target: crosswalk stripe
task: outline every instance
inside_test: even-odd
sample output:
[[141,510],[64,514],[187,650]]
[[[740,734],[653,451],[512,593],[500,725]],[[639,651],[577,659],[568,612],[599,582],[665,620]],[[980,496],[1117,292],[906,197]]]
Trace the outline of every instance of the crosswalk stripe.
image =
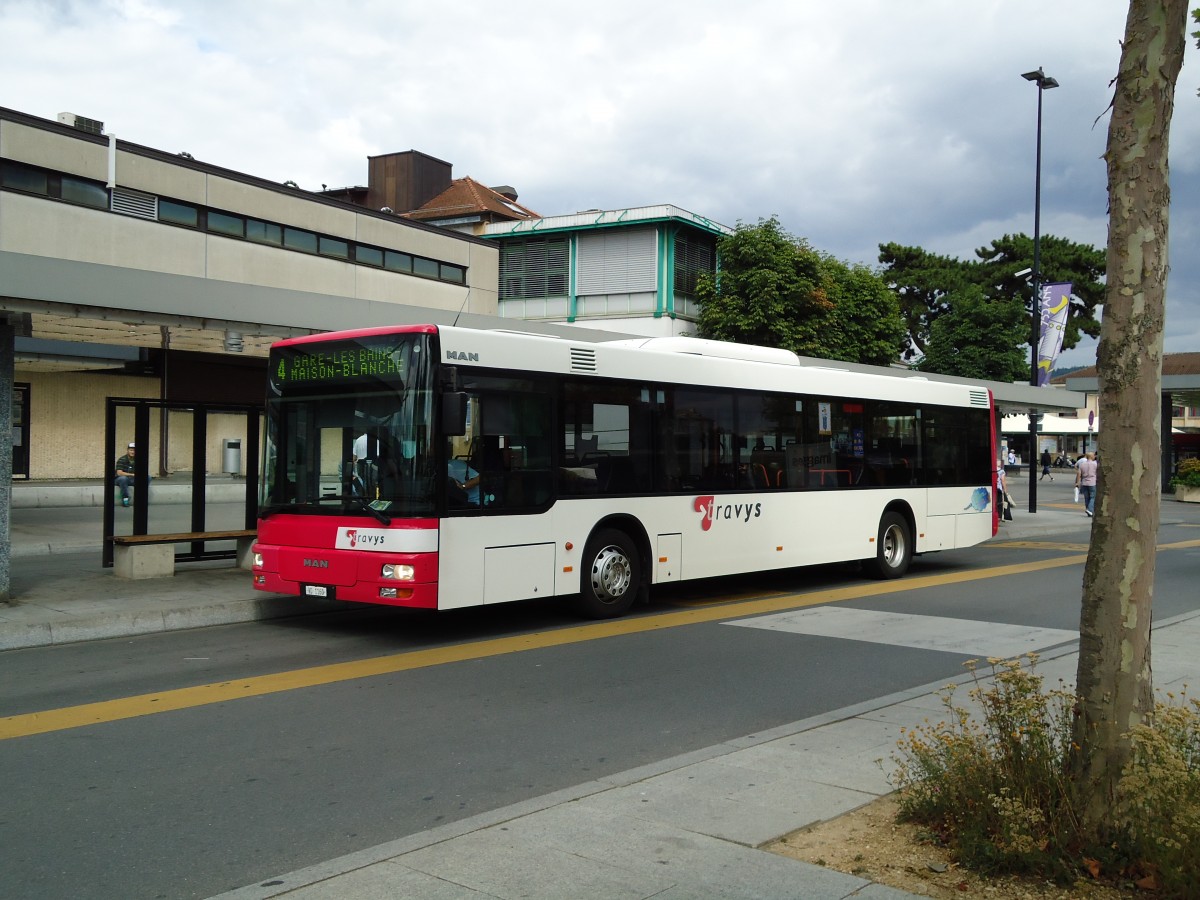
[[1032,627],[945,617],[903,614],[842,607],[815,607],[732,621],[723,624],[793,633],[844,639],[985,657],[1009,658],[1078,640],[1077,631]]

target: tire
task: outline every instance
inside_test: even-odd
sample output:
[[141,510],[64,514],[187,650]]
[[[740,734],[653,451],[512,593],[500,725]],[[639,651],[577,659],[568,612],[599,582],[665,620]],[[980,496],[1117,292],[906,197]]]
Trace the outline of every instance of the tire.
[[901,577],[907,572],[913,557],[913,540],[908,521],[898,513],[889,511],[884,513],[880,521],[877,537],[877,552],[875,558],[864,560],[864,567],[868,574],[875,578],[888,580]]
[[621,616],[629,610],[642,588],[641,562],[634,543],[626,533],[613,529],[604,529],[594,534],[586,544],[578,605],[581,613],[592,618],[603,619]]

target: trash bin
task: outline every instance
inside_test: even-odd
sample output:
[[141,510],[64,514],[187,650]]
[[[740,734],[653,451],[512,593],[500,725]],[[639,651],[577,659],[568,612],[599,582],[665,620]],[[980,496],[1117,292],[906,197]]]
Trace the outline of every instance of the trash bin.
[[223,452],[223,463],[222,472],[226,474],[231,474],[236,475],[241,474],[241,439],[226,439],[223,442],[224,447]]

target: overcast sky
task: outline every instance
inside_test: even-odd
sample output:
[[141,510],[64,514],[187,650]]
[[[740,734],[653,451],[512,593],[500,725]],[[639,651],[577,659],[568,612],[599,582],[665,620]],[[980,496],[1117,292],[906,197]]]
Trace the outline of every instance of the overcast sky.
[[[1041,67],[1062,86],[1044,94],[1041,232],[1103,248],[1106,242],[1106,172],[1101,158],[1127,5],[1119,0],[811,0],[532,2],[528,0],[342,0],[0,0],[0,105],[52,119],[62,110],[102,120],[119,138],[272,180],[293,180],[306,190],[366,183],[366,156],[414,148],[454,164],[454,176],[516,187],[522,203],[544,215],[669,203],[731,226],[777,214],[785,229],[844,260],[877,265],[878,244],[893,241],[963,258],[1004,233],[1033,233],[1037,89],[1020,74]],[[1200,71],[1191,39],[1177,93],[1171,148],[1173,200],[1166,350],[1200,350]],[[1062,357],[1060,366],[1092,363],[1094,341]]]

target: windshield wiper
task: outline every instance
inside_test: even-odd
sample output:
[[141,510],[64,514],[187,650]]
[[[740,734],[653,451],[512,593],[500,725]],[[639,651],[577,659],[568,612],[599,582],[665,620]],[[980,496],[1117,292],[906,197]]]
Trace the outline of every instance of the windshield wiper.
[[375,517],[384,524],[391,524],[391,516],[385,515],[355,493],[343,493],[341,499],[355,503]]

